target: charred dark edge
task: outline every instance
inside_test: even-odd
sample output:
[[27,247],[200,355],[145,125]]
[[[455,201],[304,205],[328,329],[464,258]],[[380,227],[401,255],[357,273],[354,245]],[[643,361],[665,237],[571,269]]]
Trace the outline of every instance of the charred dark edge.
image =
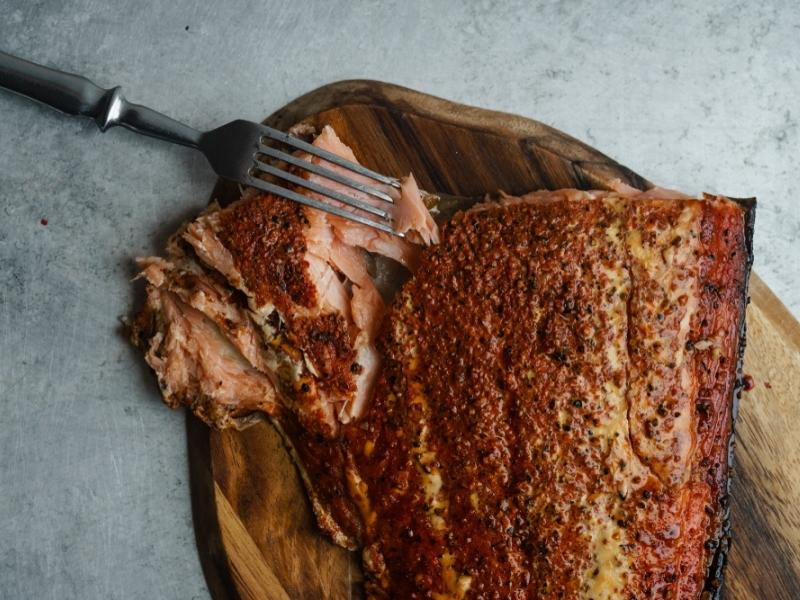
[[[301,426],[293,413],[286,411],[282,419],[273,417],[269,418],[271,426],[278,432],[285,450],[291,459],[306,492],[306,500],[308,509],[313,516],[318,530],[327,537],[330,542],[349,552],[357,552],[362,548],[361,543],[356,535],[347,532],[340,526],[338,534],[321,522],[326,517],[336,522],[331,511],[325,512],[325,502],[320,499],[320,495],[304,465],[295,444],[295,439],[299,437],[297,431]],[[320,506],[319,512],[315,507]]]
[[710,600],[722,600],[724,592],[724,576],[732,541],[731,510],[730,494],[732,481],[735,471],[735,429],[743,387],[743,365],[746,342],[746,308],[750,301],[749,292],[749,280],[754,259],[753,244],[756,202],[756,198],[729,198],[743,208],[745,219],[744,241],[747,258],[743,267],[743,276],[740,300],[741,308],[736,373],[736,377],[731,404],[731,429],[728,441],[728,471],[725,488],[720,501],[723,507],[721,528],[716,539],[717,543],[715,552],[710,563],[704,585],[704,592]]

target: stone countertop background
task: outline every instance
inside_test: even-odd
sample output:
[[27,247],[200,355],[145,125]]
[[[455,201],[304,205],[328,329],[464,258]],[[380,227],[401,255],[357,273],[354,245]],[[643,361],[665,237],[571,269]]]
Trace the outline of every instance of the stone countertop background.
[[[800,214],[796,209],[800,105],[800,11],[795,2],[637,2],[380,2],[326,1],[126,2],[122,0],[0,0],[0,49],[87,76],[104,87],[123,84],[127,96],[204,130],[236,118],[259,120],[297,96],[326,83],[349,78],[381,79],[465,103],[530,116],[582,139],[659,184],[691,192],[710,191],[735,196],[757,195],[756,270],[795,314],[800,316]],[[91,122],[67,118],[6,93],[0,97],[0,415],[0,598],[207,598],[192,531],[183,415],[163,408],[154,381],[120,332],[119,320],[135,303],[132,257],[159,251],[170,231],[203,208],[215,178],[199,154],[115,129],[102,136]]]

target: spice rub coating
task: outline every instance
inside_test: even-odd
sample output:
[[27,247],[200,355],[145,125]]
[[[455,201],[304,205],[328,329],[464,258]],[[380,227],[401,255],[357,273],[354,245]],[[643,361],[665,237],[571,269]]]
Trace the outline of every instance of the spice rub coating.
[[458,215],[442,231],[442,243],[427,250],[420,268],[395,300],[377,344],[385,363],[371,408],[364,419],[343,431],[351,461],[349,488],[364,522],[364,559],[369,594],[379,598],[695,599],[703,593],[709,568],[724,531],[732,409],[749,256],[745,245],[745,210],[727,198],[634,198],[608,193],[567,190],[505,199]]

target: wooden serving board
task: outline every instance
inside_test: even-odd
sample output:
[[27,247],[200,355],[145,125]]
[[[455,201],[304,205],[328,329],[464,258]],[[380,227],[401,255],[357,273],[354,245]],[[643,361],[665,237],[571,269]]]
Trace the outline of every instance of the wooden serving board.
[[[500,189],[513,194],[544,188],[605,189],[614,177],[641,189],[652,186],[648,181],[581,142],[531,119],[460,105],[392,85],[367,81],[347,81],[326,86],[297,99],[265,121],[282,130],[304,120],[318,127],[330,123],[363,163],[382,172],[399,175],[413,171],[422,189],[461,196],[475,196]],[[242,432],[212,432],[190,416],[188,422],[193,507],[198,548],[210,591],[215,599],[345,599],[361,597],[359,556],[335,546],[318,533],[301,482],[279,438],[268,423],[260,423]],[[736,468],[732,494],[733,546],[726,575],[726,598],[738,600],[793,600],[800,596],[800,403],[795,396],[800,387],[800,325],[755,274],[751,280],[745,372],[754,378],[756,387],[742,398],[737,425]],[[213,196],[224,202],[236,198],[236,188],[220,182]]]

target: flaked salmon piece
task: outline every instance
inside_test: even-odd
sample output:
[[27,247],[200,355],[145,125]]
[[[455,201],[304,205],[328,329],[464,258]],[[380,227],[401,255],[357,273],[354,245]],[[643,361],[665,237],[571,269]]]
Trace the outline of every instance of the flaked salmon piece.
[[[380,183],[317,157],[304,156],[306,158],[330,170],[341,173],[350,179],[379,189],[392,197],[393,203],[389,204],[372,196],[317,175],[312,175],[313,179],[326,186],[363,201],[384,208],[388,207],[394,220],[395,229],[402,233],[415,233],[411,238],[415,243],[427,245],[440,241],[438,228],[423,200],[420,190],[412,174],[402,177],[400,189]],[[360,165],[351,148],[342,142],[332,127],[326,125],[314,140],[313,145],[333,153],[355,163]]]
[[341,312],[349,319],[351,314],[350,297],[342,282],[335,273],[331,261],[331,249],[335,240],[332,229],[327,221],[326,214],[316,210],[304,209],[307,224],[305,235],[307,249],[306,258],[311,270],[311,278],[317,289],[317,295],[323,306]]
[[374,344],[370,343],[360,347],[357,354],[356,361],[359,366],[359,371],[356,382],[356,394],[342,406],[338,416],[340,421],[346,424],[364,415],[371,399],[380,372],[381,358]]
[[364,335],[366,341],[371,342],[374,338],[385,308],[383,300],[367,270],[363,254],[359,249],[348,246],[337,239],[333,241],[330,250],[330,259],[333,265],[346,276],[353,285],[351,289],[351,311],[354,324]]
[[310,277],[314,284],[320,303],[319,314],[326,312],[339,312],[349,321],[351,317],[350,297],[342,282],[337,276],[330,264],[322,258],[308,252],[306,258]]
[[334,234],[328,219],[331,216],[316,210],[307,210],[309,223],[308,244],[309,252],[325,260],[342,274],[352,285],[350,293],[350,313],[357,329],[366,336],[365,340],[372,341],[385,309],[385,304],[368,271],[363,250],[358,247],[344,243]]
[[305,231],[305,235],[308,251],[327,260],[329,256],[331,246],[334,240],[334,235],[333,230],[328,220],[329,214],[324,212],[306,208],[304,212],[308,224]]
[[328,249],[328,259],[333,266],[338,270],[351,282],[360,286],[364,286],[371,281],[367,268],[364,253],[358,248],[344,244],[339,239],[334,237],[330,242]]
[[[392,216],[395,229],[407,235],[408,241],[333,215],[328,215],[328,219],[338,237],[345,243],[397,260],[412,271],[419,258],[420,246],[439,242],[438,228],[425,205],[415,180],[410,174],[402,179],[400,189],[381,184],[322,159],[305,154],[305,159],[342,174],[353,180],[381,189],[394,200],[391,204],[324,177],[313,174],[305,174],[309,179],[354,198],[388,210]],[[314,140],[313,145],[338,155],[352,162],[358,163],[352,149],[345,145],[330,126],[326,126]],[[328,198],[316,196],[326,202],[336,202]]]
[[134,340],[145,353],[145,360],[158,374],[158,381],[164,401],[171,407],[186,406],[207,423],[218,428],[236,426],[239,419],[259,412],[269,415],[275,415],[280,409],[274,386],[267,375],[253,367],[210,319],[200,311],[185,303],[174,293],[150,283],[145,309],[138,315],[131,328]]
[[354,325],[359,331],[356,343],[358,350],[356,360],[356,394],[346,402],[339,414],[339,421],[346,423],[363,413],[371,396],[380,367],[380,359],[374,344],[375,337],[386,310],[385,303],[368,272],[363,253],[359,248],[348,246],[335,238],[330,248],[330,261],[352,283],[351,292],[351,312]]
[[328,215],[314,210],[306,210],[309,222],[308,242],[309,264],[314,265],[323,259],[342,274],[350,284],[350,293],[348,298],[343,286],[338,279],[329,279],[333,287],[326,291],[324,295],[334,297],[337,303],[348,302],[346,307],[340,307],[341,313],[347,315],[354,327],[354,345],[357,349],[355,361],[351,366],[354,376],[355,394],[338,403],[339,421],[346,422],[361,411],[369,399],[380,364],[373,342],[375,334],[385,312],[385,305],[367,270],[362,250],[344,244],[335,237],[327,219]]
[[194,249],[197,254],[204,263],[211,266],[224,276],[235,287],[241,289],[245,287],[242,276],[234,265],[233,258],[230,252],[213,233],[214,229],[218,226],[217,220],[218,208],[212,207],[206,216],[191,223],[183,231],[182,236]]
[[412,273],[416,271],[420,260],[421,248],[402,239],[333,215],[328,216],[335,235],[342,243],[393,259],[401,264]]
[[141,274],[149,284],[175,294],[182,302],[199,311],[216,324],[219,329],[251,365],[266,374],[269,370],[269,361],[265,355],[259,331],[244,309],[238,306],[232,299],[232,291],[220,282],[215,280],[194,261],[180,254],[168,261],[158,257],[150,257],[137,260],[137,265],[142,269]]
[[409,238],[427,245],[434,244],[440,242],[438,228],[432,216],[424,203],[417,183],[413,175],[409,175],[401,179],[401,188],[396,201],[395,208],[393,212],[395,229],[403,233],[414,234]]

